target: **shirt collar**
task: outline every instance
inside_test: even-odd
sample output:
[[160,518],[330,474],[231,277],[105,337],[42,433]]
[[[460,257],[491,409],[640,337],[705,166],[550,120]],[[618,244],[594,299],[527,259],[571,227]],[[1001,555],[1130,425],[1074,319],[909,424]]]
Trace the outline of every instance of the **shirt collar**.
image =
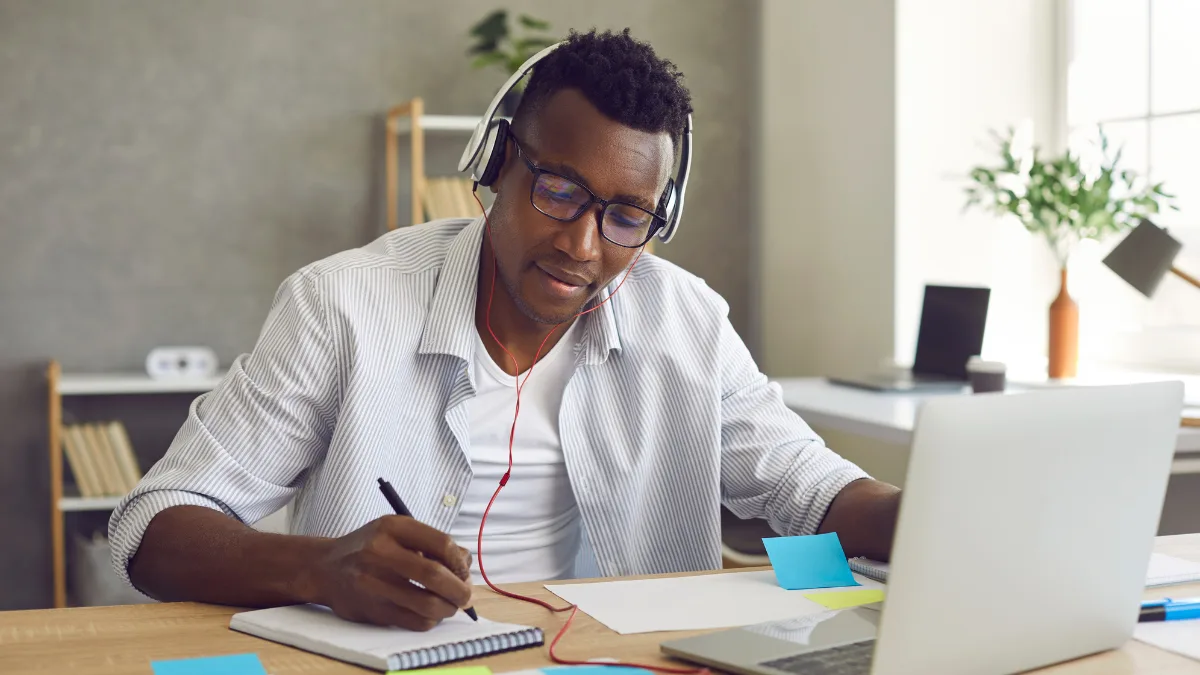
[[[593,365],[605,362],[612,351],[620,352],[622,347],[614,303],[618,301],[615,299],[605,302],[598,308],[580,318],[585,321],[583,338],[584,362]],[[589,302],[588,307],[594,307],[604,298],[608,298],[616,284],[611,282],[599,295],[601,296]]]
[[[437,281],[419,348],[421,354],[444,354],[457,357],[470,364],[473,358],[474,318],[479,268],[480,248],[483,242],[484,220],[480,215],[453,238]],[[581,347],[584,351],[584,362],[590,364],[604,363],[611,351],[621,351],[621,342],[614,299],[583,316]],[[592,300],[587,307],[593,307],[616,286],[612,283],[600,293],[601,298]]]

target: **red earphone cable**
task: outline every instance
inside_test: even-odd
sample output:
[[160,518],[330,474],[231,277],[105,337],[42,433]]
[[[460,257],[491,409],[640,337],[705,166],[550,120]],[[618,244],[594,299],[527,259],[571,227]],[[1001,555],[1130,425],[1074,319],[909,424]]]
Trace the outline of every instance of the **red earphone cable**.
[[[604,665],[640,668],[679,675],[696,675],[710,672],[705,668],[676,668],[620,662],[598,662],[569,660],[558,657],[554,651],[570,626],[578,611],[578,606],[569,604],[563,607],[556,607],[540,599],[522,595],[501,589],[489,579],[484,566],[482,546],[483,531],[488,515],[500,492],[507,483],[511,475],[513,462],[513,449],[516,424],[520,409],[520,394],[531,374],[549,337],[566,322],[555,325],[542,341],[523,380],[519,376],[519,364],[515,357],[495,334],[490,324],[490,316],[495,287],[498,265],[494,252],[494,240],[486,210],[474,189],[472,194],[481,209],[493,248],[491,281],[485,316],[485,323],[491,336],[509,358],[514,370],[517,384],[514,417],[509,436],[508,466],[483,513],[477,539],[477,559],[481,575],[490,589],[503,596],[539,605],[552,612],[571,612],[563,626],[549,644],[549,657],[556,663],[566,665]],[[591,308],[578,313],[571,318],[574,319],[596,310],[613,297],[628,278],[645,248],[642,247],[617,287],[602,301]]]

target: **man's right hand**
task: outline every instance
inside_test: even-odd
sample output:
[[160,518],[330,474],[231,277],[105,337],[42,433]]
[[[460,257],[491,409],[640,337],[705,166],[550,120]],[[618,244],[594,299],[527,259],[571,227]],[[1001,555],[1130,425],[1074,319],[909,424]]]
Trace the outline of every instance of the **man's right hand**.
[[316,602],[328,606],[337,615],[347,620],[424,631],[430,629],[462,608],[469,607],[471,599],[470,574],[471,557],[468,551],[456,545],[448,535],[408,517],[388,514],[344,536],[330,541],[327,550],[311,564],[309,580]]

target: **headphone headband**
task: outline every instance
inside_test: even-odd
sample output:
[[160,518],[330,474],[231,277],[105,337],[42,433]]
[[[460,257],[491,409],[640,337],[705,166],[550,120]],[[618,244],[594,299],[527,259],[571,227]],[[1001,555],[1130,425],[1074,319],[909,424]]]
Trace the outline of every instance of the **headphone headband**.
[[[509,123],[506,119],[494,120],[504,97],[535,65],[563,43],[559,42],[548,46],[532,56],[515,71],[498,91],[481,119],[474,129],[459,161],[457,169],[461,172],[470,170],[472,180],[480,185],[489,186],[495,180],[504,156],[507,140]],[[689,113],[680,141],[680,162],[676,177],[669,181],[661,202],[664,206],[666,223],[656,235],[664,243],[669,242],[676,234],[682,213],[687,181],[691,163],[692,118]]]
[[[562,44],[561,42],[550,45],[532,56],[511,75],[494,97],[480,121],[476,126],[458,164],[459,172],[465,171],[473,165],[478,166],[481,162],[476,162],[483,147],[486,136],[496,112],[501,104],[504,97],[516,84],[523,77],[532,69],[534,65]],[[472,176],[478,181],[478,174]],[[481,163],[486,166],[486,162]]]

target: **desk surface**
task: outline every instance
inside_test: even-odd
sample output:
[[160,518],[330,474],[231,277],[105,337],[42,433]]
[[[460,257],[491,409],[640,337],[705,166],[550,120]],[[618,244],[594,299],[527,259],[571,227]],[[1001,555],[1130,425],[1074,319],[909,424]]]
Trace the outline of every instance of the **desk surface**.
[[[966,395],[960,392],[922,393],[882,393],[831,384],[822,378],[778,378],[785,404],[798,413],[811,425],[864,436],[892,444],[907,446],[911,441],[917,410],[922,402],[932,397]],[[1200,428],[1180,427],[1177,443],[1177,453],[1200,453]],[[1200,459],[1176,459],[1176,472],[1185,472],[1194,462],[1195,466],[1189,472],[1200,472]]]
[[[166,603],[128,606],[19,611],[0,613],[0,673],[15,675],[21,673],[89,675],[150,674],[149,661],[156,660],[255,652],[271,675],[364,673],[373,672],[227,629],[233,608],[189,603]],[[666,638],[698,634],[703,631],[620,636],[580,612],[557,650],[561,657],[579,660],[607,656],[644,663],[680,665],[661,658],[657,645]],[[1150,673],[1157,675],[1200,675],[1200,663],[1130,640],[1121,649],[1094,655],[1037,672],[1053,675],[1108,675]],[[496,595],[485,588],[477,592],[475,606],[485,617],[543,627],[549,641],[561,626],[566,614],[552,615],[542,608]],[[545,646],[479,659],[497,673],[550,665]],[[1200,533],[1158,538],[1155,550],[1200,562]],[[1177,596],[1200,595],[1200,583],[1148,590],[1146,599],[1161,598],[1168,592]],[[560,600],[537,584],[517,584],[508,589],[561,604]]]

